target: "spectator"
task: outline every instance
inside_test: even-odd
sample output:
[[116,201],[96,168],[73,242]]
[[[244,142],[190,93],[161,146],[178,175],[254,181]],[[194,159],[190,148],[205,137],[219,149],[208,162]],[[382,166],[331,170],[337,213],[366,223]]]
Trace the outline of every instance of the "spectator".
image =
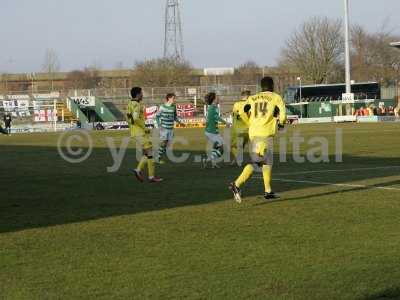
[[363,108],[360,108],[356,110],[355,113],[356,116],[363,116]]
[[12,118],[10,114],[8,113],[9,114],[5,114],[4,117],[5,130],[9,136],[10,134],[11,136],[11,128]]
[[97,131],[104,130],[105,130],[105,128],[100,122],[96,124],[95,128]]

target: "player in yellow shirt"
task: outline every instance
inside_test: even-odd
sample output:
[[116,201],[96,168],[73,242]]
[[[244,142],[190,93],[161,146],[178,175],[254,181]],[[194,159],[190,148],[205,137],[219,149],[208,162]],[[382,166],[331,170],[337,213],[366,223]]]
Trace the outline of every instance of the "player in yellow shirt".
[[164,180],[155,175],[155,168],[153,156],[153,152],[151,139],[150,134],[150,130],[145,127],[145,107],[141,102],[143,99],[143,93],[141,87],[134,87],[131,91],[131,100],[127,108],[127,120],[129,125],[131,137],[136,141],[137,147],[142,147],[143,155],[139,162],[137,168],[133,170],[136,177],[140,182],[144,182],[144,177],[142,172],[147,163],[148,171],[148,177],[149,181],[153,183],[157,183]]
[[234,104],[232,114],[232,118],[233,124],[232,122],[231,137],[231,152],[234,158],[232,165],[236,164],[240,167],[243,157],[239,157],[239,150],[243,150],[245,146],[249,141],[249,128],[247,123],[241,119],[241,114],[244,110],[244,106],[246,105],[248,97],[252,94],[250,91],[245,91],[241,93],[242,99]]
[[251,144],[251,154],[253,164],[248,164],[244,169],[242,173],[236,181],[230,184],[230,188],[234,195],[235,200],[240,204],[242,200],[240,187],[246,183],[251,177],[256,167],[262,168],[265,191],[265,199],[267,200],[280,198],[272,191],[271,185],[272,167],[272,161],[273,149],[268,149],[268,139],[275,136],[279,128],[283,128],[286,122],[286,108],[281,96],[274,92],[274,83],[272,77],[266,77],[261,80],[261,86],[262,92],[248,98],[248,101],[241,115],[244,121],[249,124],[249,136]]

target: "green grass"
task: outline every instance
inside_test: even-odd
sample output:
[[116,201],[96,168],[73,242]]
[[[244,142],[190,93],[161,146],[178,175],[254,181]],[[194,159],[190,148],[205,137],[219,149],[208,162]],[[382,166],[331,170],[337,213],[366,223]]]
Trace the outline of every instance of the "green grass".
[[[62,160],[57,151],[58,134],[39,134],[0,136],[0,299],[291,299],[400,299],[400,168],[380,169],[386,166],[400,166],[400,124],[336,125],[344,131],[344,163],[333,162],[335,125],[318,125],[298,126],[289,130],[289,137],[295,131],[301,132],[307,140],[318,135],[330,140],[330,163],[296,164],[290,158],[287,163],[275,163],[274,189],[284,197],[281,202],[265,203],[262,197],[263,187],[261,179],[255,178],[244,189],[245,202],[241,205],[234,203],[226,185],[242,171],[229,165],[219,170],[203,170],[196,163],[166,164],[157,171],[167,181],[159,185],[139,184],[129,171],[135,164],[135,149],[130,146],[120,171],[108,174],[105,168],[112,165],[111,155],[106,146],[105,137],[114,137],[119,143],[128,132],[108,132],[92,133],[95,148],[90,158],[81,164],[72,165]],[[196,154],[202,153],[205,143],[202,130],[178,130],[176,134],[190,139],[190,146],[178,148]],[[295,174],[286,173],[332,169],[350,171]],[[317,185],[307,181],[343,184],[347,186]],[[353,170],[359,168],[379,168],[365,171]],[[303,182],[283,182],[278,179],[299,181]],[[393,188],[387,190],[376,187]]]

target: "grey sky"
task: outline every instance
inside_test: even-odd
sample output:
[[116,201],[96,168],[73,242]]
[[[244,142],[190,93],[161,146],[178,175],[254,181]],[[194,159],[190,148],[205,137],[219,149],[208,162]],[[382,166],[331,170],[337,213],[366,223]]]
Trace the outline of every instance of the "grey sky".
[[[40,71],[46,49],[51,48],[56,50],[63,70],[81,68],[95,63],[103,68],[112,68],[121,60],[126,67],[131,67],[136,60],[161,56],[163,41],[163,14],[166,0],[4,0],[0,0],[0,72],[23,72]],[[285,40],[296,27],[309,17],[323,15],[331,17],[343,17],[343,0],[249,0],[245,1],[229,0],[183,0],[184,37],[186,58],[196,67],[227,67],[237,65],[251,59],[260,64],[275,65]],[[362,25],[371,31],[376,31],[386,22],[394,34],[400,35],[400,0],[350,0],[352,21]]]

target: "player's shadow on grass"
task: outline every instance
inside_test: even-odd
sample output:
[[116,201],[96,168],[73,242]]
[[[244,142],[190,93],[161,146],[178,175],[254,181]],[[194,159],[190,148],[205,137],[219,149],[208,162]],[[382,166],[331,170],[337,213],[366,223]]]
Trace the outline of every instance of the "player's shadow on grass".
[[400,299],[400,288],[392,288],[394,289],[390,289],[380,292],[379,292],[374,295],[365,297],[359,300],[391,300]]
[[[0,151],[0,178],[1,186],[0,209],[0,232],[9,232],[85,221],[124,215],[133,215],[146,212],[232,200],[232,196],[227,185],[241,173],[241,169],[228,166],[221,169],[203,170],[199,163],[193,163],[194,156],[198,156],[202,152],[191,152],[191,162],[184,164],[167,164],[158,168],[158,174],[167,179],[163,184],[138,183],[130,171],[136,164],[134,151],[129,149],[119,173],[107,173],[106,168],[113,165],[109,149],[99,148],[94,149],[92,156],[84,163],[73,165],[61,159],[55,147],[9,146],[1,146]],[[315,170],[400,165],[400,158],[361,157],[345,156],[343,165],[334,163],[334,156],[331,164],[296,164],[292,161],[287,163],[276,163],[274,173],[282,173]],[[356,172],[351,176],[346,174],[329,179],[335,183],[343,183],[359,180],[398,175],[400,169],[389,169],[384,171]],[[262,182],[250,181],[244,190],[245,198],[263,194]],[[274,188],[279,192],[291,191],[303,188],[306,185],[274,182]],[[290,200],[304,200],[330,194],[311,195]],[[326,177],[322,180],[327,181]]]
[[[338,186],[336,191],[327,192],[323,193],[312,193],[308,195],[304,196],[296,197],[291,197],[282,199],[275,201],[266,202],[260,203],[255,204],[254,206],[261,206],[270,204],[278,202],[292,201],[309,200],[314,200],[317,198],[337,195],[340,194],[344,194],[352,192],[365,191],[376,189],[380,189],[386,187],[390,187],[400,185],[400,180],[394,180],[396,181],[391,181],[379,184],[371,184],[367,186],[363,187],[356,187],[344,186],[342,187]],[[309,188],[310,184],[300,183],[302,184],[296,184],[299,189]],[[400,200],[400,186],[398,190],[393,190],[393,194],[398,192]],[[311,186],[318,187],[325,186],[323,185],[311,185]],[[392,190],[388,189],[387,188],[386,192],[391,192]],[[283,188],[283,190],[287,190],[287,188]],[[339,182],[336,183],[340,184]]]

